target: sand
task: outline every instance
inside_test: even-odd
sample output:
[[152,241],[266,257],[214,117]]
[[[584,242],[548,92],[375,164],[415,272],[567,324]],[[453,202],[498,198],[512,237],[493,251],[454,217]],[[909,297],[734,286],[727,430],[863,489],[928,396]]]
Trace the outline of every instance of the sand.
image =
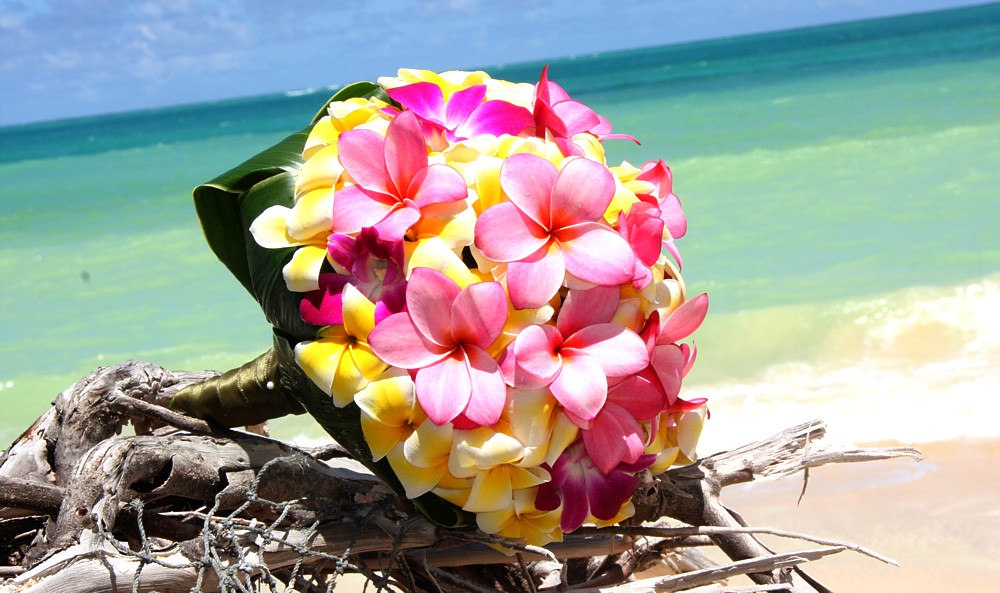
[[[904,459],[816,468],[811,473],[807,493],[799,506],[795,506],[802,486],[801,477],[737,486],[724,490],[723,503],[739,511],[752,526],[765,526],[851,542],[873,549],[900,562],[899,568],[856,554],[846,552],[811,564],[808,571],[837,593],[960,591],[964,593],[997,592],[1000,581],[1000,472],[996,468],[1000,453],[1000,439],[994,440],[961,440],[918,445],[926,458],[919,462]],[[780,551],[807,549],[810,544],[764,538],[767,544]]]

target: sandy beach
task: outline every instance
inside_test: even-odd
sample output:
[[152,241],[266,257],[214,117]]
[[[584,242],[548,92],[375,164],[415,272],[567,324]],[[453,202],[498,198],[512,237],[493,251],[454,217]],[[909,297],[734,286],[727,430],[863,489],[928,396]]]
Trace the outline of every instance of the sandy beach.
[[[1000,473],[995,470],[995,461],[1000,453],[1000,438],[946,441],[916,445],[924,453],[924,460],[917,462],[906,459],[822,467],[812,471],[807,492],[800,505],[795,506],[802,486],[801,475],[789,479],[736,486],[723,491],[723,502],[741,513],[751,525],[769,527],[852,542],[874,550],[898,561],[901,566],[896,568],[858,554],[842,553],[811,564],[807,570],[836,593],[959,591],[969,593],[996,591],[1000,576]],[[811,545],[774,538],[762,538],[777,551],[805,550]],[[900,443],[877,443],[872,446],[892,446]]]

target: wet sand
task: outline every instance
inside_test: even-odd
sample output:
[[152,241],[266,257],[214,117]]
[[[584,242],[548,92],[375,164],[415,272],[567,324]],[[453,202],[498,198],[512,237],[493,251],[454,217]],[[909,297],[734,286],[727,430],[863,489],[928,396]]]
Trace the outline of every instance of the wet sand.
[[[917,445],[926,458],[919,462],[906,459],[822,467],[811,471],[808,489],[800,505],[795,506],[802,486],[801,476],[778,481],[756,483],[728,488],[723,493],[723,502],[740,513],[751,524],[846,541],[864,546],[897,560],[901,567],[888,566],[868,557],[846,552],[807,565],[809,572],[836,593],[951,591],[972,593],[997,591],[1000,580],[1000,470],[996,469],[1000,453],[1000,439],[994,440],[960,440]],[[812,544],[764,537],[765,543],[780,552],[817,547]],[[887,446],[899,443],[878,443]]]

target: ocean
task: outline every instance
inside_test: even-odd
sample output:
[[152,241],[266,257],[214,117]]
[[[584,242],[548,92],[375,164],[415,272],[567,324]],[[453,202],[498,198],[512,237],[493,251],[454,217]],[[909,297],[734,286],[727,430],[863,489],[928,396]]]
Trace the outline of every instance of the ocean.
[[[703,435],[703,453],[760,438],[803,419],[826,418],[833,440],[923,442],[967,436],[1000,436],[989,411],[1000,384],[1000,3],[978,7],[687,44],[483,68],[497,78],[534,82],[546,62],[553,80],[643,143],[607,142],[610,162],[666,158],[688,218],[689,234],[679,242],[690,294],[710,293],[710,315],[695,337],[700,357],[685,385],[686,397],[709,397],[712,415]],[[270,330],[256,304],[209,251],[193,211],[191,189],[306,125],[332,88],[2,128],[0,144],[0,443],[10,443],[65,388],[96,367],[135,357],[175,369],[229,369],[269,348]],[[308,417],[275,422],[278,437],[320,438],[321,432]]]

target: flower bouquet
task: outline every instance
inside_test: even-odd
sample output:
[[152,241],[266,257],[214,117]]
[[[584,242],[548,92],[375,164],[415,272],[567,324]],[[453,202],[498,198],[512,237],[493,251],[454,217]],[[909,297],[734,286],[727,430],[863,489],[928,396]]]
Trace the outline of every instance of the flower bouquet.
[[[433,72],[403,69],[394,77],[348,86],[336,94],[308,127],[195,191],[197,209],[211,247],[261,305],[275,332],[274,381],[266,380],[250,407],[290,410],[300,404],[333,436],[432,519],[448,526],[473,522],[484,532],[543,545],[585,524],[610,525],[631,515],[630,499],[644,472],[658,473],[677,463],[690,463],[707,412],[705,402],[679,399],[681,382],[695,360],[695,348],[683,342],[702,322],[708,306],[707,295],[687,300],[675,240],[685,234],[686,222],[664,161],[608,166],[602,142],[633,137],[612,133],[610,123],[542,74],[536,85],[495,80],[482,72]],[[176,408],[233,424],[254,416],[199,402],[190,392],[175,399]]]

